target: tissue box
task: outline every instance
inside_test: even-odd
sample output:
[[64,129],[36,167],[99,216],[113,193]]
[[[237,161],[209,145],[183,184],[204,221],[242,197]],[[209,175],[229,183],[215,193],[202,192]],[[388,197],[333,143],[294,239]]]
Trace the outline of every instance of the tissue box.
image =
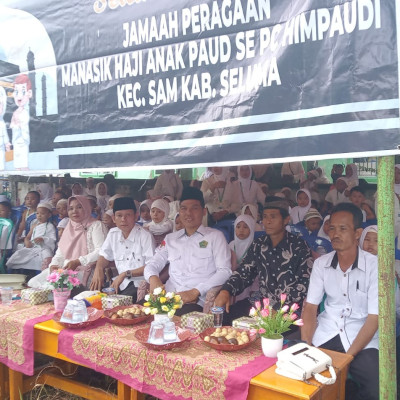
[[192,312],[181,316],[181,327],[192,330],[196,333],[200,333],[206,329],[214,326],[214,319],[213,315],[199,312]]
[[102,297],[101,301],[103,309],[110,309],[119,306],[131,305],[132,303],[132,296],[118,295],[111,295],[103,297]]
[[29,288],[27,289],[23,289],[21,292],[21,300],[26,303],[28,303],[34,305],[41,304],[46,302],[51,301],[52,291],[51,289],[39,289]]
[[241,317],[232,321],[232,325],[234,328],[243,329],[251,329],[253,325],[257,324],[256,323],[255,319],[254,319],[250,317]]

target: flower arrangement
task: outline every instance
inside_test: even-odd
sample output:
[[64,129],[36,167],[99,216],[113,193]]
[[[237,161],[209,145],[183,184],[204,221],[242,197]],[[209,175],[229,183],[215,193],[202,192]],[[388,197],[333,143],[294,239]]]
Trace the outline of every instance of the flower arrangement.
[[77,276],[77,272],[71,270],[59,269],[54,271],[47,277],[47,281],[53,286],[55,290],[63,291],[70,290],[75,286],[79,286],[80,282]]
[[166,292],[164,288],[159,287],[154,289],[153,294],[147,294],[145,297],[144,310],[145,314],[152,314],[150,315],[159,314],[167,314],[171,319],[176,311],[178,309],[182,307],[183,303],[180,295],[178,295],[172,292]]
[[263,298],[263,309],[261,306],[261,301],[256,301],[255,306],[250,311],[250,316],[256,320],[252,330],[253,333],[258,333],[263,337],[273,339],[277,339],[282,337],[282,333],[289,331],[291,325],[303,326],[303,320],[298,318],[297,314],[295,312],[300,308],[297,303],[293,303],[290,307],[284,304],[288,295],[284,294],[281,294],[280,301],[280,309],[276,311],[271,306],[268,298]]

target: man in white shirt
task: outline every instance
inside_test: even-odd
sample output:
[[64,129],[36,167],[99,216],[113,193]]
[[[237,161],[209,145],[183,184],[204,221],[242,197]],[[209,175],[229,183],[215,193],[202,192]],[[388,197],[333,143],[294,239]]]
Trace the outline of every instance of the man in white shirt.
[[133,199],[128,197],[115,198],[113,209],[114,214],[112,218],[116,225],[116,227],[110,230],[104,243],[100,250],[99,255],[91,285],[91,290],[100,290],[104,285],[104,269],[108,266],[110,262],[114,261],[119,274],[115,277],[111,286],[119,293],[125,295],[133,296],[133,302],[136,302],[137,292],[137,288],[143,279],[143,272],[145,263],[153,256],[155,247],[154,239],[150,232],[146,231],[140,226],[136,224],[136,207]]
[[229,247],[222,233],[218,230],[202,226],[202,219],[206,212],[203,195],[199,189],[192,187],[186,187],[182,194],[179,213],[184,229],[167,235],[156,252],[153,258],[146,263],[144,274],[145,278],[150,284],[151,294],[155,288],[163,285],[159,277],[160,272],[169,261],[169,280],[164,284],[167,291],[180,294],[184,304],[181,310],[177,310],[176,315],[180,315],[193,311],[201,311],[204,304],[206,293],[213,287],[221,285],[231,276],[231,255]]
[[[315,260],[311,275],[307,298],[303,313],[304,325],[301,330],[303,340],[310,344],[324,348],[347,353],[354,357],[349,370],[353,378],[359,385],[357,396],[358,400],[379,399],[379,364],[378,341],[378,270],[377,257],[360,249],[357,244],[362,232],[362,217],[361,210],[353,204],[347,203],[341,203],[333,209],[330,219],[329,236],[335,251],[325,255]],[[324,305],[325,309],[317,318],[317,310],[326,293],[326,299]]]

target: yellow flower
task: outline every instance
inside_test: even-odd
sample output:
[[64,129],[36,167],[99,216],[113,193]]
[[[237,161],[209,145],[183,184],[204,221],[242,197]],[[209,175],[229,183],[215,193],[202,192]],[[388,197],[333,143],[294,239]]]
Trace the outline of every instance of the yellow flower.
[[160,297],[160,299],[159,299],[161,304],[163,304],[167,301],[166,297]]
[[175,310],[170,310],[168,313],[168,317],[171,318],[174,316],[175,312]]
[[181,308],[181,305],[179,304],[175,304],[174,306],[173,304],[173,309],[176,309],[174,310]]
[[162,305],[164,306],[161,306],[162,311],[168,312],[169,310],[169,309],[166,305]]
[[148,307],[151,305],[149,302],[145,302],[144,304],[143,302],[143,306]]
[[176,302],[180,302],[181,300],[181,296],[179,295],[175,295],[174,298]]
[[150,313],[152,314],[150,315],[154,315],[158,313],[158,312],[157,308],[152,308]]
[[165,289],[164,288],[161,292],[162,295],[165,295],[166,291],[165,293]]

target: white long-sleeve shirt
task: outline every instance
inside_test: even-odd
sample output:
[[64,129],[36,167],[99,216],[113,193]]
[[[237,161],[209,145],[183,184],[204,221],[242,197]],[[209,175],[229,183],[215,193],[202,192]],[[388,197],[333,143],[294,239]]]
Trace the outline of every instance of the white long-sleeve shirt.
[[197,289],[200,293],[198,304],[203,305],[205,300],[206,293],[212,288],[223,284],[231,276],[231,253],[225,238],[221,232],[201,225],[193,235],[187,236],[184,229],[167,235],[151,260],[145,265],[144,276],[148,282],[150,277],[154,275],[158,276],[168,261],[170,263],[169,270],[169,278],[165,286],[167,291],[175,292],[179,292],[193,289]]

